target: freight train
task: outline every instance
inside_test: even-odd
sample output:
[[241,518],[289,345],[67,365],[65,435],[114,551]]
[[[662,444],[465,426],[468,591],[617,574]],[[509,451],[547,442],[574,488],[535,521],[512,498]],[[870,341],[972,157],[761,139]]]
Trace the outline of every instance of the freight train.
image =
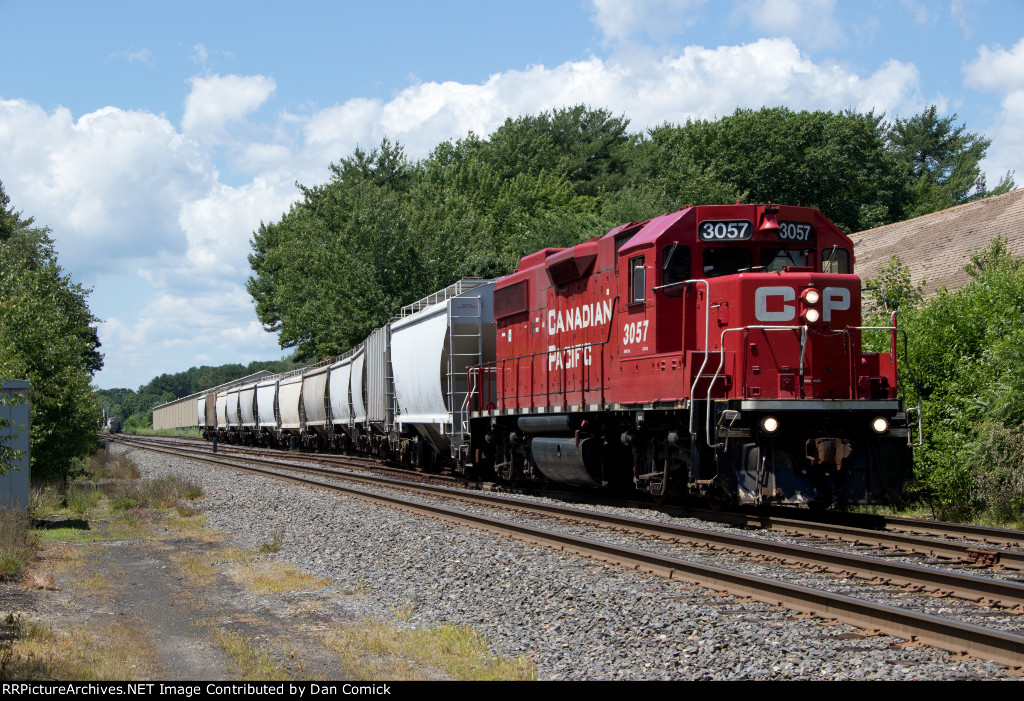
[[[645,492],[657,499],[693,497],[738,505],[797,505],[821,508],[897,501],[911,479],[911,449],[920,433],[920,408],[907,409],[897,357],[898,328],[861,326],[861,281],[854,273],[853,242],[817,210],[805,207],[739,204],[692,206],[650,220],[626,224],[571,248],[546,248],[523,258],[514,274],[495,280],[463,280],[413,304],[346,354],[314,366],[198,398],[197,420],[205,435],[232,442],[364,452],[423,470],[445,469],[509,483],[554,483],[586,488]],[[863,346],[868,334],[880,334],[888,351],[867,353]]]

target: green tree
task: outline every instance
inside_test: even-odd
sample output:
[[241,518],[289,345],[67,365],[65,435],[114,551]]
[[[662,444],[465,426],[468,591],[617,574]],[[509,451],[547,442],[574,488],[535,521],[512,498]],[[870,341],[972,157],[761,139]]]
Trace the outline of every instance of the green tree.
[[[883,118],[872,113],[795,112],[783,107],[756,110],[738,109],[734,114],[715,121],[689,121],[683,126],[662,126],[652,132],[670,150],[682,153],[697,171],[729,185],[748,202],[769,201],[817,208],[845,231],[854,231],[897,220],[903,212],[905,190],[895,158],[885,147]],[[666,130],[675,134],[660,134]]]
[[992,190],[986,189],[986,180],[980,165],[992,141],[967,130],[965,125],[955,125],[957,115],[940,119],[935,105],[931,105],[922,112],[907,119],[898,119],[886,130],[889,147],[900,163],[910,196],[906,217],[915,217],[985,197],[1008,192],[1015,187],[1010,172]]
[[926,445],[915,453],[915,469],[919,482],[919,493],[930,501],[939,517],[968,518],[986,512],[999,519],[1024,519],[1024,374],[1020,370],[1024,365],[1024,262],[1006,252],[1005,241],[996,238],[984,251],[974,254],[967,268],[972,280],[957,290],[943,289],[916,308],[901,314],[901,324],[908,332],[910,357],[925,416]]
[[24,218],[12,208],[0,183],[0,312],[0,377],[29,379],[31,386],[31,454],[33,474],[39,477],[65,477],[74,459],[86,455],[94,443],[99,414],[90,384],[93,375],[102,365],[94,318],[87,305],[88,291],[71,280],[58,265],[48,229],[34,226],[31,218]]

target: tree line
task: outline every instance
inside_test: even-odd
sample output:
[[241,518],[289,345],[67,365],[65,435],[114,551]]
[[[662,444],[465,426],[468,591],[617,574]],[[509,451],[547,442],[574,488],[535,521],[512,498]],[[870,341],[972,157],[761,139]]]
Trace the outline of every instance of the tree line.
[[793,111],[783,107],[739,110],[723,119],[667,123],[640,133],[630,132],[627,118],[581,105],[508,120],[486,138],[474,134],[438,144],[425,159],[411,162],[400,145],[387,139],[368,151],[358,148],[331,166],[327,183],[299,186],[302,196],[278,222],[260,223],[251,240],[249,291],[261,323],[304,361],[328,357],[350,349],[404,305],[466,276],[497,276],[512,273],[521,257],[545,247],[573,245],[628,221],[642,221],[689,204],[771,201],[818,208],[846,232],[858,231],[927,213],[1014,188],[1009,174],[990,190],[979,165],[991,142],[956,123],[956,116],[940,118],[934,105],[911,117],[890,122],[875,113]]

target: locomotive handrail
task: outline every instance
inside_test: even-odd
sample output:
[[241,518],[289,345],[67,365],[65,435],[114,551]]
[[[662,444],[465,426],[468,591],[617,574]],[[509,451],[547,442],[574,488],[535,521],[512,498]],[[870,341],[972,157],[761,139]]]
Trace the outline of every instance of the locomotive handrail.
[[[710,289],[710,285],[707,279],[692,279],[673,284],[696,283],[703,283],[705,286],[705,306],[704,361],[695,376],[691,387],[690,396],[691,407],[690,412],[690,431],[691,439],[696,438],[697,430],[695,423],[695,414],[693,404],[693,400],[696,395],[696,389],[708,361],[708,357],[711,352],[709,346]],[[724,361],[724,348],[720,347],[720,352]],[[665,285],[660,288],[669,287]]]
[[[706,398],[706,442],[709,447],[718,446],[712,443],[711,434],[712,393],[715,383],[720,375],[725,363],[725,335],[730,332],[757,330],[768,331],[801,331],[801,341],[799,365],[799,375],[802,381],[806,347],[806,341],[809,329],[808,325],[798,326],[768,326],[754,325],[722,329],[720,337],[719,364],[708,386]],[[849,339],[851,331],[890,331],[894,337],[897,333],[903,336],[905,349],[908,337],[906,330],[895,326],[858,326],[846,328],[836,333],[842,333]],[[912,447],[923,446],[923,426],[921,406],[918,399],[917,414],[918,441],[915,443],[908,432],[908,444]],[[896,372],[898,390],[903,397],[903,403],[906,407],[906,394],[898,372],[894,355],[893,366]],[[855,375],[851,367],[851,384]],[[705,350],[705,360],[711,351]],[[691,410],[691,424],[692,426],[694,412]],[[691,398],[695,396],[695,391],[691,390]],[[851,346],[851,363],[853,355]],[[907,419],[909,425],[909,414]]]
[[[806,344],[806,340],[808,328],[806,325],[798,326],[778,326],[755,325],[751,326],[724,328],[720,337],[720,363],[708,386],[706,405],[706,442],[709,447],[719,447],[718,443],[712,444],[711,437],[711,410],[712,404],[711,393],[725,363],[725,353],[724,338],[726,333],[733,332],[754,330],[771,331],[801,331],[801,347],[799,369],[799,373],[802,379]],[[694,412],[691,410],[691,420]]]
[[[916,385],[909,361],[908,344],[908,335],[905,329],[897,327],[894,322],[893,326],[869,326],[847,327],[851,330],[866,331],[890,331],[892,335],[891,356],[893,360],[893,366],[896,377],[898,391],[903,397],[904,407],[907,403],[905,387],[900,380],[900,375],[897,365],[897,347],[896,338],[898,333],[903,338],[905,359],[908,373],[912,382]],[[909,426],[909,410],[916,410],[917,414],[916,422],[918,430],[918,440],[914,443],[908,432],[908,444],[912,447],[919,447],[923,445],[923,415],[919,392],[917,398],[917,406],[907,409],[908,413],[907,420]],[[896,313],[894,311],[893,318],[895,323]]]

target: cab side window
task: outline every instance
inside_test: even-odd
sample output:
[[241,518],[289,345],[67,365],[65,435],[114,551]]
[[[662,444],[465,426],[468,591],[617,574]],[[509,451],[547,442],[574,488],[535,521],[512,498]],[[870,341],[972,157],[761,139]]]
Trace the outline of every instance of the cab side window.
[[630,282],[629,304],[645,302],[645,277],[644,256],[629,259]]

